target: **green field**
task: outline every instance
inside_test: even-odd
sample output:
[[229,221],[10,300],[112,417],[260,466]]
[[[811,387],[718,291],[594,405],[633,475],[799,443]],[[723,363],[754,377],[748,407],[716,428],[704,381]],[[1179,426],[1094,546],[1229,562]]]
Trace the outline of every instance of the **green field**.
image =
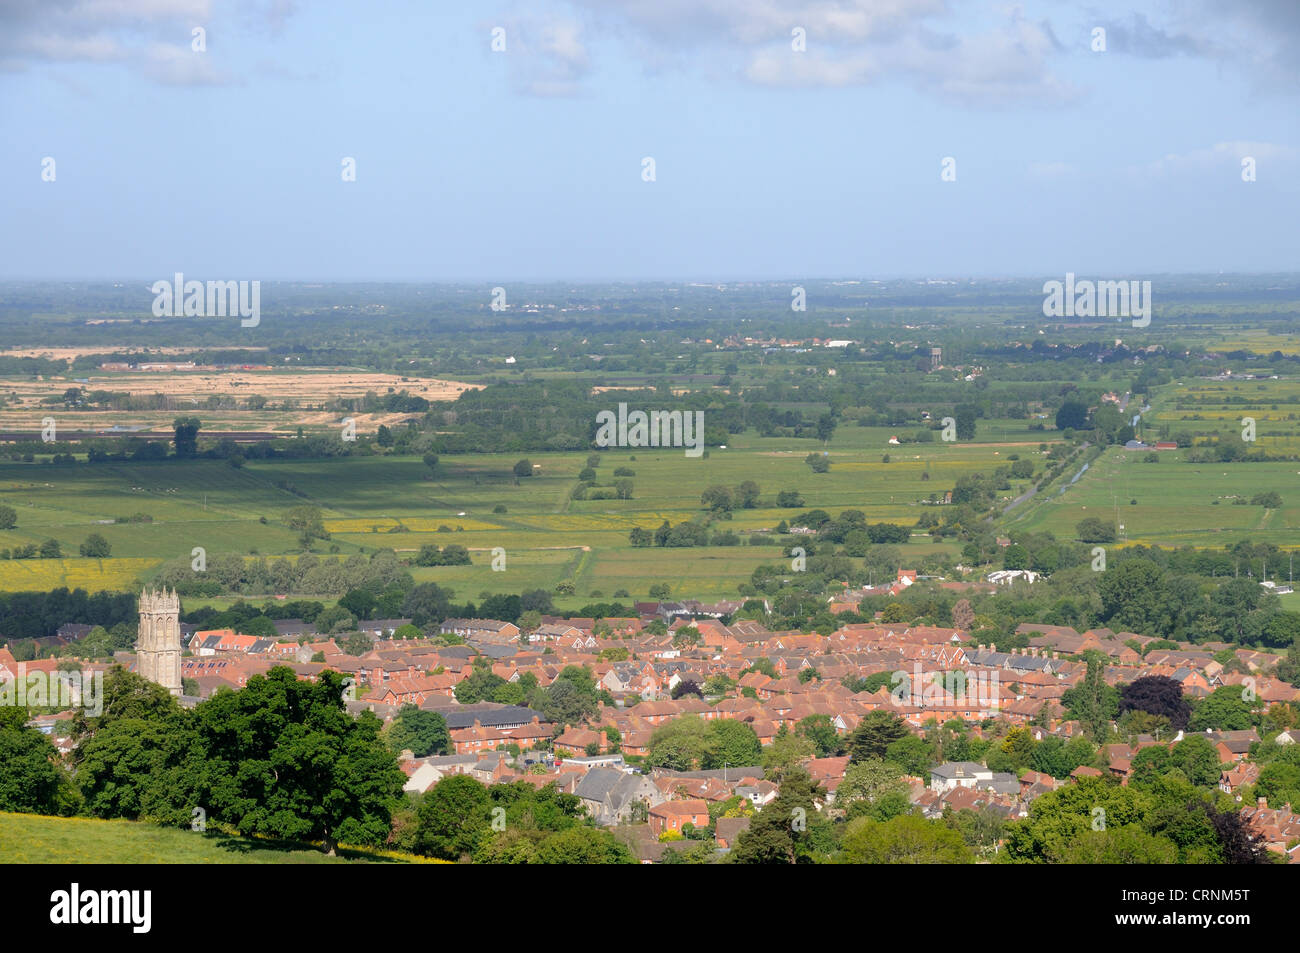
[[[809,508],[864,510],[868,521],[914,524],[925,507],[918,500],[947,491],[963,473],[993,470],[1013,453],[1039,462],[1041,433],[1028,433],[1023,421],[992,422],[981,436],[992,443],[888,445],[892,430],[842,426],[826,449],[833,466],[828,474],[814,474],[803,459],[822,447],[817,441],[734,435],[734,443],[693,460],[679,450],[618,449],[602,452],[597,482],[609,486],[619,465],[635,470],[631,500],[572,501],[570,497],[588,453],[530,454],[537,475],[516,481],[510,470],[519,455],[487,454],[443,457],[435,475],[417,458],[380,456],[308,461],[251,461],[238,469],[210,460],[54,466],[13,463],[0,464],[0,502],[18,510],[18,528],[0,533],[0,548],[58,538],[66,560],[0,560],[0,590],[45,589],[60,585],[120,589],[148,579],[165,561],[188,560],[194,546],[218,554],[277,556],[299,553],[297,537],[282,521],[288,509],[306,503],[321,506],[332,538],[314,549],[323,555],[335,546],[342,555],[384,547],[411,554],[425,544],[460,544],[471,550],[474,566],[414,569],[415,578],[451,586],[460,598],[477,598],[479,593],[547,588],[566,578],[576,582],[575,604],[622,589],[639,599],[654,582],[667,582],[685,596],[732,597],[758,564],[778,556],[776,546],[633,550],[627,540],[630,529],[684,521],[701,513],[700,495],[707,486],[756,480],[769,504],[779,490],[798,489]],[[744,533],[771,528],[801,511],[768,507],[741,511],[714,527]],[[112,545],[112,558],[100,560],[76,558],[78,545],[93,531],[102,534]],[[919,557],[937,551],[929,537],[917,537],[908,547]],[[506,572],[491,571],[491,551],[506,550]],[[152,522],[110,522],[139,513],[152,517]],[[1016,481],[1011,496],[1028,484]]]
[[[631,598],[647,598],[650,584],[667,582],[680,597],[732,598],[757,565],[779,558],[775,545],[634,550],[627,539],[631,528],[681,522],[701,513],[700,495],[709,485],[757,481],[765,504],[714,524],[747,537],[809,508],[863,510],[868,521],[915,525],[931,494],[943,495],[964,473],[992,471],[1015,455],[1044,466],[1043,445],[1060,438],[1056,431],[1030,431],[1033,420],[980,420],[975,443],[887,443],[893,434],[906,438],[916,430],[841,425],[825,448],[816,440],[732,434],[728,445],[694,459],[675,449],[616,448],[599,453],[598,484],[612,485],[616,466],[635,470],[632,500],[570,500],[588,452],[530,454],[536,475],[516,480],[511,470],[519,454],[445,455],[433,473],[416,457],[375,456],[303,461],[250,461],[238,469],[216,460],[71,465],[0,463],[0,502],[18,511],[18,528],[0,533],[0,549],[58,538],[65,559],[0,560],[0,590],[49,589],[58,586],[126,590],[150,579],[165,562],[188,561],[195,546],[213,555],[294,556],[300,552],[297,535],[283,523],[286,511],[307,502],[321,507],[331,539],[315,545],[314,552],[349,554],[388,547],[409,555],[425,544],[461,544],[471,551],[473,566],[414,568],[416,581],[436,581],[468,600],[487,592],[520,592],[573,580],[576,594],[559,602],[568,609],[625,589]],[[1145,454],[1111,447],[1071,486],[1068,475],[1006,516],[998,528],[1046,531],[1073,540],[1077,522],[1091,515],[1122,524],[1120,543],[1219,546],[1244,538],[1290,547],[1300,526],[1300,467],[1294,462],[1195,464],[1185,462],[1187,451],[1163,452],[1153,464]],[[1276,454],[1300,452],[1293,419],[1300,414],[1300,383],[1291,381],[1185,381],[1158,388],[1143,426],[1148,441],[1177,433],[1237,434],[1241,415],[1257,417],[1260,449]],[[113,547],[111,559],[78,558],[78,546],[91,531],[103,534]],[[911,562],[957,546],[918,535],[904,548]],[[1280,509],[1234,504],[1235,499],[1274,489],[1284,500]],[[778,490],[796,489],[806,501],[802,509],[776,509],[772,504]],[[811,451],[829,454],[831,472],[815,475],[803,460]],[[506,551],[505,572],[492,571],[492,551]],[[1015,481],[1004,502],[1026,490],[1028,481]],[[145,513],[153,522],[112,522]],[[193,600],[193,604],[227,605],[232,599]]]
[[[1296,463],[1194,464],[1182,463],[1183,452],[1161,453],[1158,463],[1143,463],[1144,453],[1109,448],[1080,481],[1060,494],[1053,486],[1024,516],[1008,525],[1033,532],[1050,531],[1062,538],[1075,538],[1075,524],[1090,515],[1123,527],[1120,541],[1165,546],[1188,545],[1219,547],[1243,538],[1294,547],[1300,522],[1300,488]],[[1285,505],[1277,511],[1249,505],[1233,505],[1234,499],[1274,489],[1281,494]]]
[[[1220,547],[1244,538],[1288,548],[1300,543],[1300,461],[1209,463],[1188,463],[1188,450],[1159,452],[1157,462],[1147,462],[1148,453],[1111,447],[1097,460],[1077,483],[1060,493],[1068,478],[1015,513],[1010,528],[1052,532],[1063,538],[1074,538],[1076,523],[1091,515],[1123,527],[1120,542],[1173,546]],[[1209,436],[1240,440],[1243,416],[1256,419],[1257,440],[1248,448],[1274,455],[1300,454],[1300,381],[1229,381],[1187,380],[1164,386],[1152,398],[1152,409],[1144,418],[1142,437],[1152,442],[1170,435],[1189,434],[1200,443]],[[1233,503],[1272,490],[1281,495],[1283,505],[1276,509]]]
[[424,859],[394,853],[341,848],[337,857],[329,857],[309,845],[251,839],[210,832],[201,833],[131,821],[54,817],[0,812],[0,862],[11,864],[60,864],[85,863],[130,864],[263,864],[380,863],[428,862]]

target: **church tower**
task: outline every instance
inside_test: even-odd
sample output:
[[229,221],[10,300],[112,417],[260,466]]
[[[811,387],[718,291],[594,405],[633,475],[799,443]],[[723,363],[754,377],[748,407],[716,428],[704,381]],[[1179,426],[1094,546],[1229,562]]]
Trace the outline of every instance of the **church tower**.
[[137,671],[143,678],[161,685],[173,695],[179,696],[182,691],[181,660],[182,651],[179,620],[179,595],[174,591],[168,593],[165,589],[159,592],[144,589],[140,597],[137,648]]

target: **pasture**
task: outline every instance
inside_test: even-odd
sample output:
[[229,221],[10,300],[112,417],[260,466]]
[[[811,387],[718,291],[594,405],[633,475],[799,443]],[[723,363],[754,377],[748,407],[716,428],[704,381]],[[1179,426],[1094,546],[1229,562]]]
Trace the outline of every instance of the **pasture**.
[[[762,507],[738,511],[714,527],[744,534],[773,527],[807,509],[861,509],[869,521],[914,525],[931,493],[940,497],[964,473],[993,470],[1014,454],[1042,465],[1038,440],[889,445],[890,430],[843,426],[826,447],[831,472],[816,475],[803,459],[823,449],[818,441],[736,435],[732,444],[692,459],[676,448],[617,448],[599,453],[598,485],[612,485],[617,466],[634,470],[631,500],[571,500],[588,452],[530,454],[535,476],[516,479],[511,469],[519,456],[499,454],[444,456],[434,472],[416,457],[377,456],[305,461],[250,461],[238,470],[219,460],[60,465],[0,463],[0,503],[18,511],[18,527],[0,533],[0,549],[57,538],[66,558],[59,560],[0,560],[0,590],[79,585],[91,590],[128,588],[145,581],[166,561],[189,560],[193,547],[203,547],[208,555],[279,556],[301,553],[297,535],[283,521],[287,510],[305,504],[320,506],[330,540],[314,542],[313,552],[349,554],[387,547],[411,555],[425,544],[461,544],[471,551],[473,566],[413,568],[415,579],[449,585],[462,600],[483,592],[551,588],[561,580],[573,580],[577,606],[598,592],[605,599],[621,588],[642,599],[651,583],[668,582],[676,595],[712,598],[732,597],[758,564],[778,557],[776,546],[632,549],[627,538],[631,528],[682,522],[701,513],[700,494],[711,484],[759,483]],[[113,548],[110,559],[77,558],[78,546],[91,532],[102,534]],[[805,506],[781,510],[772,504],[780,490],[799,491]],[[918,559],[936,550],[927,537],[908,543]],[[492,549],[506,550],[506,572],[492,571]],[[1028,484],[1016,480],[1010,497]],[[144,516],[150,521],[114,522]]]

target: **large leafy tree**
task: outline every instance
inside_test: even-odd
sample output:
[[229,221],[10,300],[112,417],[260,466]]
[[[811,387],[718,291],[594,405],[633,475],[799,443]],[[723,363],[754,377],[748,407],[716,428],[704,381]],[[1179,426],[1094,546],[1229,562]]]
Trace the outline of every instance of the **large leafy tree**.
[[1190,708],[1184,696],[1181,684],[1166,676],[1153,675],[1138,678],[1121,689],[1119,708],[1121,714],[1134,710],[1168,718],[1170,727],[1177,730],[1187,727],[1190,714]]
[[839,859],[846,863],[889,864],[956,864],[973,862],[973,855],[965,843],[960,832],[937,822],[913,814],[904,814],[882,822],[864,816],[849,822],[841,842],[842,854]]
[[748,723],[732,719],[719,719],[708,723],[708,745],[702,764],[703,769],[715,769],[727,766],[751,766],[760,764],[762,752],[757,734]]
[[903,778],[903,768],[899,765],[873,758],[864,760],[850,765],[836,791],[836,805],[846,809],[850,818],[866,813],[869,806],[896,794],[906,796],[909,792],[909,786]]
[[439,623],[447,618],[454,593],[434,583],[419,583],[409,591],[401,606],[401,613],[410,618],[413,624],[423,627],[432,623]]
[[812,742],[819,757],[839,755],[842,750],[842,743],[829,715],[808,715],[796,724],[796,732]]
[[174,441],[176,456],[180,458],[191,458],[197,456],[197,439],[202,424],[198,417],[179,417],[174,420]]
[[1056,415],[1055,420],[1057,430],[1076,429],[1086,429],[1088,422],[1088,407],[1085,403],[1075,400],[1068,400],[1062,404]]
[[595,681],[589,669],[583,666],[569,665],[563,669],[552,684],[539,693],[541,710],[548,720],[558,724],[577,724],[594,715],[598,708],[599,700]]
[[321,840],[327,853],[334,853],[338,842],[381,843],[389,832],[391,815],[405,779],[391,752],[379,738],[380,721],[367,711],[355,719],[344,709],[342,678],[335,672],[323,672],[318,682],[299,681],[291,669],[277,666],[265,676],[253,676],[240,692],[219,692],[195,709],[196,729],[206,756],[200,786],[201,805],[214,817],[232,825],[242,833]]
[[486,788],[473,778],[461,774],[443,779],[424,795],[417,810],[418,827],[416,835],[416,850],[421,853],[454,861],[473,851],[491,824],[491,799]]
[[145,819],[169,825],[190,824],[193,808],[202,806],[197,791],[203,761],[190,717],[178,713],[162,719],[131,717],[110,719],[80,743],[76,751],[77,776],[87,811],[98,818]]
[[790,731],[787,725],[783,724],[778,730],[771,744],[763,748],[761,762],[767,778],[779,782],[786,772],[798,766],[803,761],[816,755],[815,745],[804,736]]
[[1055,856],[1055,862],[1070,864],[1177,864],[1179,850],[1169,839],[1148,833],[1138,824],[1129,824],[1122,827],[1083,831],[1073,840],[1062,846]]
[[830,822],[818,812],[815,802],[826,794],[805,770],[793,767],[782,779],[778,795],[753,820],[749,829],[742,833],[729,858],[732,862],[751,864],[775,864],[810,863],[829,853],[834,843]]
[[890,746],[908,733],[907,725],[896,715],[891,712],[881,709],[867,713],[850,734],[847,743],[851,762],[855,763],[871,758],[884,760]]
[[452,748],[449,730],[445,718],[439,713],[421,709],[411,703],[402,706],[389,732],[389,741],[395,750],[409,749],[416,757],[450,754]]
[[0,706],[0,811],[47,814],[57,813],[61,780],[55,748],[41,732],[26,725],[29,716],[26,708]]
[[1099,582],[1098,591],[1102,604],[1102,618],[1113,628],[1160,636],[1170,631],[1172,608],[1169,603],[1163,570],[1153,561],[1146,558],[1134,558],[1121,561],[1106,571]]
[[1243,688],[1239,685],[1233,686],[1228,685],[1219,688],[1198,702],[1185,724],[1193,731],[1220,731],[1245,730],[1256,724],[1251,702],[1245,701]]
[[456,700],[461,704],[472,704],[486,700],[492,700],[495,692],[505,684],[507,680],[491,671],[489,659],[481,656],[475,660],[473,669],[470,675],[459,682],[454,689]]
[[1090,830],[1117,828],[1141,822],[1152,803],[1150,796],[1132,787],[1118,786],[1102,778],[1081,778],[1078,782],[1044,794],[1032,802],[1029,818],[1007,825],[1007,853],[1010,860],[1060,863],[1068,848]]
[[573,827],[547,836],[537,845],[535,862],[543,864],[630,864],[636,862],[629,848],[608,832],[583,826]]
[[1106,684],[1104,679],[1105,657],[1097,652],[1088,652],[1086,673],[1082,683],[1066,690],[1062,696],[1062,702],[1068,709],[1072,717],[1079,721],[1099,743],[1107,737],[1110,720],[1118,713],[1119,695],[1115,688]]

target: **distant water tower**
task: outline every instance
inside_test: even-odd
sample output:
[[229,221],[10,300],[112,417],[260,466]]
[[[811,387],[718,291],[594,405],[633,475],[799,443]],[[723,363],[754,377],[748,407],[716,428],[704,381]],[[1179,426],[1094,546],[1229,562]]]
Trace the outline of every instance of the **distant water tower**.
[[939,347],[932,347],[930,350],[930,372],[938,370],[942,365],[942,349]]

